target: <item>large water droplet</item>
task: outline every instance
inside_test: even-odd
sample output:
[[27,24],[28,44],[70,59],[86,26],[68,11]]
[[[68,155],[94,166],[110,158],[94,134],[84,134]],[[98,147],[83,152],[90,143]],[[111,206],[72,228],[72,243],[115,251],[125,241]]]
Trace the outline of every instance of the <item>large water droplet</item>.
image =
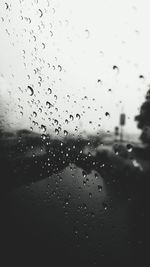
[[50,108],[53,106],[49,101],[46,101],[46,105],[49,109]]
[[29,95],[32,96],[34,93],[34,91],[32,87],[30,86],[27,87]]

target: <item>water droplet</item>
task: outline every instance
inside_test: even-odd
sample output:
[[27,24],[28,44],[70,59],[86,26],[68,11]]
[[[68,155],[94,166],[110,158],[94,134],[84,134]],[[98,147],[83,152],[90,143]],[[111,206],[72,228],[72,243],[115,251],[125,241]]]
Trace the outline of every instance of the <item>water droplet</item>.
[[50,88],[48,88],[48,93],[51,94],[52,94],[52,89]]
[[59,133],[59,131],[56,127],[55,132],[57,136]]
[[34,117],[37,117],[37,112],[34,111],[33,114]]
[[139,75],[140,80],[141,79],[144,79],[144,76],[143,75]]
[[59,65],[58,66],[59,71],[62,71],[62,67],[63,66]]
[[101,192],[102,190],[102,186],[100,185],[98,185],[98,191]]
[[65,129],[64,131],[64,135],[67,136],[68,134],[68,133]]
[[53,106],[49,101],[46,101],[46,105],[49,109],[50,108]]
[[132,152],[133,148],[134,147],[130,144],[127,144],[127,147],[126,145],[128,152]]
[[56,119],[55,118],[54,122],[57,126],[58,124],[58,120]]
[[38,12],[40,17],[44,16],[43,15],[43,13],[41,9],[39,9]]
[[81,118],[80,114],[77,113],[76,116],[76,118],[80,119]]
[[69,116],[72,121],[74,120],[74,119],[73,115],[71,115]]
[[98,176],[98,175],[99,174],[95,173],[95,177],[97,180]]
[[113,70],[116,70],[118,73],[119,69],[116,65],[115,65],[113,65]]
[[89,197],[92,198],[92,193],[89,193]]
[[66,198],[64,201],[65,206],[69,205],[69,200]]
[[45,125],[42,124],[41,127],[42,131],[45,132],[47,131],[45,130],[47,130]]
[[5,6],[7,10],[9,7],[8,3],[5,2]]
[[85,171],[82,171],[82,174],[84,178],[87,176],[87,175]]
[[[44,134],[42,134],[41,137],[42,140],[46,140],[46,137],[48,137]],[[41,149],[41,151],[42,151],[42,150]]]
[[53,32],[51,30],[50,32],[51,38],[53,36]]
[[30,86],[27,87],[27,88],[30,95],[31,97],[34,93],[34,91],[32,87]]
[[105,112],[105,115],[106,117],[110,117],[110,113],[109,112]]
[[107,210],[108,208],[108,206],[107,205],[104,201],[102,205],[103,205],[104,210]]
[[44,50],[45,48],[45,43],[42,43],[42,46]]

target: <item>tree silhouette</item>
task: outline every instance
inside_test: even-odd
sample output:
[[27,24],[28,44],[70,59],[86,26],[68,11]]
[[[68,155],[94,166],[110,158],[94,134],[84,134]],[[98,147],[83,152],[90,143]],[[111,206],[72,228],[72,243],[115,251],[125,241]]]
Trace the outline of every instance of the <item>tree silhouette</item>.
[[150,88],[149,86],[149,90],[148,90],[145,98],[145,102],[142,105],[140,109],[140,114],[135,117],[135,120],[139,123],[137,124],[138,128],[142,130],[142,135],[141,133],[140,139],[141,139],[143,143],[150,145]]

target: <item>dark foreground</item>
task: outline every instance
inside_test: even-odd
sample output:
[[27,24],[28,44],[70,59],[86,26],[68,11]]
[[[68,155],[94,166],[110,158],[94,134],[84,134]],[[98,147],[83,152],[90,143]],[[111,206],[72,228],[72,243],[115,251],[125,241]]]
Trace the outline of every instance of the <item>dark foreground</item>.
[[[42,266],[113,266],[143,266],[147,265],[148,255],[148,245],[147,247],[149,225],[148,221],[149,215],[149,168],[142,169],[133,166],[131,162],[137,158],[137,152],[129,153],[129,159],[124,158],[119,155],[109,153],[104,150],[100,150],[93,153],[85,153],[84,148],[90,147],[94,148],[97,145],[88,140],[70,140],[63,143],[57,140],[51,140],[38,141],[28,140],[7,145],[1,142],[0,166],[1,172],[1,225],[0,229],[1,243],[1,260],[3,257],[5,265],[9,266],[8,264],[20,266],[35,266],[39,263]],[[146,167],[149,163],[149,155],[144,160]],[[42,148],[40,154],[37,147]]]

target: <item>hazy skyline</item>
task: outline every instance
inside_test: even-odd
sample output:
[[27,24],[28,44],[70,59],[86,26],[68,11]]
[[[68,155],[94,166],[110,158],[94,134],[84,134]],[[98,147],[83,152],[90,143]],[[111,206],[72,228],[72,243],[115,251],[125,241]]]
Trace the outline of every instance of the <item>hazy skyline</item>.
[[[150,22],[149,12],[149,1],[102,1],[56,0],[54,1],[32,1],[24,2],[15,1],[7,5],[3,2],[1,10],[0,33],[1,44],[0,48],[0,72],[2,76],[0,82],[1,112],[12,128],[32,127],[36,132],[41,125],[46,125],[48,131],[53,131],[60,126],[62,130],[73,131],[78,127],[77,133],[84,130],[97,132],[103,129],[112,131],[119,122],[119,115],[122,110],[127,114],[127,122],[125,130],[130,133],[139,133],[134,118],[143,101],[150,82],[149,59],[150,39],[148,33],[148,26]],[[32,86],[34,94],[30,94],[27,86]],[[34,120],[39,125],[33,125]],[[107,111],[111,116],[106,116]],[[53,92],[48,91],[49,87]],[[47,102],[51,103],[51,108]]]

